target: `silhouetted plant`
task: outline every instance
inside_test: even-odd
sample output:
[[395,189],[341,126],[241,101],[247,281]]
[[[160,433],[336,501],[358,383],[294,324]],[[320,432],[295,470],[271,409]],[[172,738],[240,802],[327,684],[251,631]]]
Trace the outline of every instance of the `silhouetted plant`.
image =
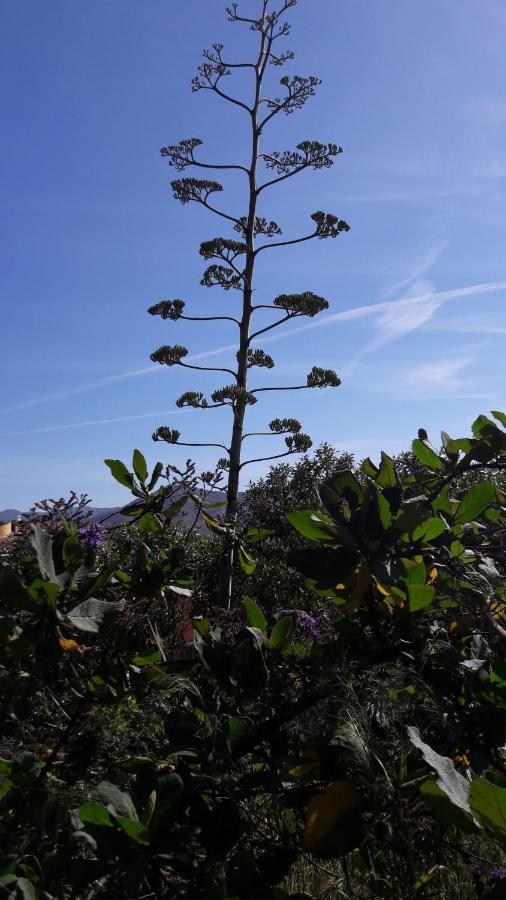
[[[260,392],[335,387],[341,383],[335,372],[314,366],[303,384],[260,387],[250,386],[249,371],[252,367],[274,368],[274,359],[255,344],[260,336],[296,318],[316,316],[329,307],[327,300],[309,291],[278,296],[270,303],[253,303],[256,265],[260,255],[274,248],[282,248],[317,239],[333,238],[350,229],[348,224],[336,215],[320,211],[311,214],[312,228],[302,236],[277,240],[283,231],[277,223],[259,214],[259,203],[265,191],[309,169],[318,170],[330,167],[343,149],[336,144],[309,140],[301,141],[294,150],[264,152],[261,148],[261,139],[272,120],[281,113],[288,115],[303,107],[322,82],[315,76],[288,75],[281,78],[282,96],[263,95],[269,66],[280,67],[293,60],[294,52],[278,50],[278,42],[289,34],[290,26],[282,17],[297,4],[297,0],[286,0],[276,8],[271,0],[257,0],[258,17],[241,16],[235,3],[227,8],[228,21],[247,25],[258,36],[258,51],[253,61],[230,62],[220,42],[204,52],[204,59],[193,82],[193,91],[211,91],[246,114],[251,126],[248,163],[213,163],[201,160],[198,151],[203,142],[198,138],[186,139],[163,148],[161,153],[178,172],[188,169],[239,171],[246,177],[249,189],[246,214],[232,214],[215,205],[215,196],[224,190],[219,182],[205,178],[185,177],[172,181],[173,196],[183,204],[194,202],[226,221],[241,238],[235,239],[220,236],[200,244],[200,255],[210,263],[202,278],[201,285],[240,293],[240,311],[237,316],[187,316],[181,299],[164,300],[152,306],[148,312],[172,321],[230,322],[238,328],[236,363],[231,367],[194,366],[186,348],[180,345],[162,346],[150,358],[160,364],[228,374],[233,382],[213,392],[209,401],[201,392],[187,391],[177,401],[177,406],[207,409],[229,406],[232,413],[232,431],[229,443],[186,443],[177,430],[161,427],[155,431],[153,438],[182,446],[220,447],[227,454],[219,462],[229,470],[225,522],[233,526],[236,520],[240,472],[250,463],[280,458],[307,451],[311,445],[310,437],[302,433],[300,423],[292,419],[275,419],[263,435],[285,435],[286,451],[255,459],[243,459],[243,443],[254,434],[244,431],[246,408],[257,402]],[[253,80],[251,98],[243,100],[225,91],[223,81],[238,70],[250,72]],[[234,555],[234,536],[229,528],[225,537],[226,550],[222,572],[222,599],[230,604]],[[282,313],[282,317],[254,330],[252,324],[255,313],[266,310]],[[262,182],[259,175],[261,166],[268,173]]]

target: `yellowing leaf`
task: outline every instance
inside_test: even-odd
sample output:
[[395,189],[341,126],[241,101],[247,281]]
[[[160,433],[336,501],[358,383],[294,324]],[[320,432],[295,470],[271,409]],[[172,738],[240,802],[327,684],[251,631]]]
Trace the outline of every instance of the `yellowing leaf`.
[[298,780],[307,777],[315,776],[319,774],[320,766],[320,760],[317,754],[312,750],[302,754],[302,762],[297,765],[291,766],[284,771],[283,776],[291,780]]
[[59,644],[61,648],[64,652],[70,653],[74,653],[83,654],[92,649],[83,645],[79,645],[75,640],[71,639],[66,639],[59,637]]
[[494,600],[489,604],[489,612],[492,617],[497,621],[503,620],[506,616],[506,602],[502,601]]
[[340,611],[345,613],[352,614],[356,612],[361,605],[363,597],[371,582],[371,572],[368,564],[362,564],[356,571],[356,576],[354,585],[349,599],[346,604],[342,607]]
[[202,517],[208,529],[213,532],[219,534],[227,533],[227,529],[215,518],[208,515],[204,512],[202,512]]
[[324,792],[311,797],[307,809],[305,826],[303,836],[303,850],[314,851],[321,843],[335,824],[341,815],[359,800],[359,796],[354,784],[350,780],[331,783]]
[[391,590],[386,586],[381,583],[377,578],[373,576],[373,580],[377,589],[382,595],[386,597],[390,597],[391,595]]
[[428,573],[428,579],[427,583],[430,585],[433,584],[438,577],[438,571],[436,567],[433,567]]

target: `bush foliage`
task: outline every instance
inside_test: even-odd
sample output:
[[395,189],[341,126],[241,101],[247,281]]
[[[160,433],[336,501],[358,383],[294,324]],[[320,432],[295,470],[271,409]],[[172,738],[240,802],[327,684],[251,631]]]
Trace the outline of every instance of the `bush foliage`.
[[[383,453],[379,465],[335,456],[328,447],[291,470],[279,467],[248,492],[241,525],[230,536],[237,548],[239,598],[232,610],[217,609],[203,581],[218,572],[221,518],[187,481],[188,492],[177,498],[162,463],[150,475],[141,452],[135,450],[132,470],[118,461],[107,461],[113,476],[132,491],[131,525],[100,534],[76,520],[61,518],[59,528],[36,521],[30,525],[31,551],[16,537],[0,568],[0,691],[2,731],[0,769],[0,895],[12,898],[225,898],[380,897],[501,897],[506,885],[502,867],[506,845],[504,539],[506,416],[496,412],[476,419],[469,439],[444,438],[438,451],[421,430],[409,454],[395,460]],[[174,525],[174,515],[186,505],[203,514],[211,536]],[[281,585],[274,578],[276,562],[286,577]]]

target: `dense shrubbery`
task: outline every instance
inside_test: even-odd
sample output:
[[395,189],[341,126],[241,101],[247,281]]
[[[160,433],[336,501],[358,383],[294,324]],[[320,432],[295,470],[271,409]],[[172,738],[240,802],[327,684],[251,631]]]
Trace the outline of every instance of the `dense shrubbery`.
[[[109,460],[113,475],[134,492],[133,525],[109,533],[104,542],[85,525],[59,519],[59,528],[31,525],[32,559],[24,558],[24,540],[12,544],[17,566],[4,564],[0,571],[0,688],[2,731],[0,769],[1,896],[32,898],[293,898],[329,896],[396,898],[418,897],[504,897],[503,863],[506,840],[504,557],[505,416],[495,413],[495,421],[480,416],[469,439],[445,440],[438,453],[421,431],[411,453],[396,462],[383,453],[379,467],[367,459],[358,467],[326,448],[291,471],[281,466],[248,492],[241,530],[233,535],[242,567],[236,578],[236,607],[217,610],[203,583],[217,573],[223,525],[214,510],[203,510],[212,537],[172,526],[183,497],[166,506],[172,486],[156,487],[165,470],[158,464],[151,479],[137,450],[133,470]],[[193,643],[188,642],[189,591],[196,596]],[[322,482],[314,494],[315,474]]]

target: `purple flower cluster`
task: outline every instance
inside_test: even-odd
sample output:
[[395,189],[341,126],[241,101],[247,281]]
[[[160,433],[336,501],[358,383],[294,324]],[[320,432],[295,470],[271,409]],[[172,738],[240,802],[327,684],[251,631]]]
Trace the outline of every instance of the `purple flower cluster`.
[[301,632],[306,636],[311,637],[315,640],[319,640],[321,638],[322,628],[326,623],[328,617],[324,613],[317,616],[313,616],[303,611],[299,611],[297,617],[297,624]]
[[502,878],[504,874],[505,870],[501,867],[496,865],[492,867],[489,871],[489,876],[491,880],[498,880]]
[[83,542],[85,548],[87,552],[95,553],[99,551],[105,542],[105,531],[101,526],[95,523],[91,523],[79,529],[79,534]]

